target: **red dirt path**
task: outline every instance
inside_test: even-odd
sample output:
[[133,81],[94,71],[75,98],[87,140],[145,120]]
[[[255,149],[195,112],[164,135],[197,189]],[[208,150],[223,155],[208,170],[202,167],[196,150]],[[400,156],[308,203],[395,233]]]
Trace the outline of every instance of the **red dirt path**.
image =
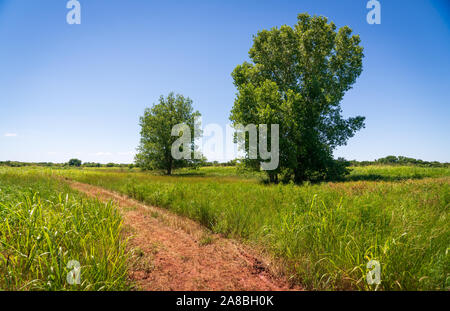
[[127,197],[102,188],[76,182],[69,182],[73,188],[92,197],[96,197],[102,201],[115,201],[118,205],[123,216],[125,233],[129,240],[129,251],[133,254],[130,259],[129,278],[142,290],[168,290],[185,291],[208,290],[254,290],[258,291],[271,290],[299,290],[299,288],[290,286],[286,280],[272,272],[271,265],[254,254],[257,252],[252,251],[235,241],[212,234],[199,224],[191,220],[174,214],[164,209],[145,205]]

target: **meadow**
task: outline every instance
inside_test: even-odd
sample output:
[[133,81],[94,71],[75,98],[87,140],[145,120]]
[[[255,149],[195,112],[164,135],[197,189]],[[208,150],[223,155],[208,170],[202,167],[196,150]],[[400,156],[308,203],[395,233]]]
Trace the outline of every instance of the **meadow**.
[[[291,281],[312,290],[450,290],[450,263],[449,259],[450,233],[449,219],[450,185],[450,168],[429,168],[410,166],[369,166],[353,168],[346,181],[298,185],[291,184],[265,185],[261,174],[248,172],[243,174],[236,167],[206,167],[195,170],[185,169],[177,171],[174,176],[164,176],[159,174],[122,169],[83,169],[56,170],[51,173],[77,181],[102,187],[122,193],[145,203],[165,208],[198,221],[212,231],[259,248],[277,260],[289,276]],[[381,285],[367,285],[366,278],[367,271],[366,263],[373,259],[381,263]]]
[[[248,246],[258,248],[277,262],[292,282],[312,290],[450,290],[450,263],[449,256],[450,236],[449,213],[450,191],[450,169],[407,166],[369,166],[353,168],[346,181],[298,185],[290,184],[268,185],[264,183],[262,174],[242,171],[235,167],[209,167],[177,170],[173,177],[151,172],[114,168],[90,169],[14,168],[0,168],[0,290],[126,290],[132,288],[127,279],[127,260],[126,239],[122,233],[122,220],[116,205],[90,199],[71,189],[64,180],[68,179],[106,188],[124,194],[150,205],[159,206],[197,221],[214,233],[239,240]],[[367,263],[371,258],[381,263],[381,284],[377,286],[366,283]],[[66,265],[71,259],[81,262],[81,285],[68,285],[66,278],[70,268]]]
[[[126,242],[121,235],[122,225],[121,215],[113,204],[103,204],[96,200],[89,199],[74,191],[66,184],[60,182],[51,176],[48,171],[38,168],[0,168],[0,290],[125,290],[129,288],[127,277],[127,263]],[[67,265],[71,261],[77,261],[80,265],[80,276],[78,285],[76,274],[77,265]],[[76,272],[70,283],[67,278],[68,274]]]

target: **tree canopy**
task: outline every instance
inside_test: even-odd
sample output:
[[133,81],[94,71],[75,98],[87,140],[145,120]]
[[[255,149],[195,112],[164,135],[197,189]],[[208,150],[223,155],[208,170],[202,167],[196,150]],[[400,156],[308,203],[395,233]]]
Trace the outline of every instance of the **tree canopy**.
[[78,159],[70,159],[68,163],[69,166],[73,166],[80,167],[82,163],[82,161]]
[[179,138],[172,135],[172,130],[175,125],[183,123],[190,127],[191,133],[191,143],[190,147],[193,156],[195,149],[194,139],[201,132],[195,129],[195,118],[200,116],[199,111],[194,111],[191,99],[179,94],[170,93],[167,97],[161,96],[158,103],[152,106],[154,107],[145,109],[144,115],[140,117],[141,135],[140,145],[135,160],[136,164],[143,169],[164,169],[169,176],[172,172],[173,168],[187,166],[192,160],[182,159],[178,160],[173,158],[171,153],[172,145]]
[[[352,30],[346,26],[339,29],[325,17],[312,16],[306,14],[298,14],[298,22],[294,27],[284,26],[261,31],[255,36],[249,54],[251,62],[245,62],[234,69],[232,76],[238,92],[231,113],[230,120],[235,124],[279,124],[280,164],[276,170],[268,171],[271,181],[277,181],[279,176],[287,180],[292,178],[297,182],[308,180],[319,180],[338,177],[346,172],[342,162],[333,160],[333,150],[338,146],[346,144],[347,140],[363,127],[365,118],[360,116],[346,119],[342,117],[340,103],[345,93],[350,89],[362,71],[363,49],[360,45],[360,37],[352,34]],[[247,160],[250,165],[258,160]]]

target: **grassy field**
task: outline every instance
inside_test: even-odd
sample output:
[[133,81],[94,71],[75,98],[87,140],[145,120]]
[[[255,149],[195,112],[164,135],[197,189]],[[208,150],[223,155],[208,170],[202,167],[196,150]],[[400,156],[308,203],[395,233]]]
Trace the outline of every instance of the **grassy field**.
[[[3,220],[0,226],[0,289],[70,290],[75,289],[96,290],[129,289],[126,279],[126,253],[124,243],[120,237],[122,219],[114,206],[87,199],[72,190],[57,177],[63,177],[117,191],[146,203],[162,207],[196,220],[214,232],[238,239],[262,249],[275,258],[292,277],[292,281],[314,290],[352,289],[367,290],[450,290],[450,263],[449,256],[450,236],[449,213],[450,191],[450,169],[388,166],[355,167],[345,182],[296,185],[265,185],[259,173],[242,173],[235,167],[207,167],[196,170],[181,169],[171,177],[153,173],[124,169],[78,169],[0,168],[0,213]],[[66,284],[67,262],[73,259],[80,261],[82,268],[81,285],[75,286]],[[367,263],[372,258],[381,263],[381,283],[377,288],[366,283]]]
[[[95,200],[88,200],[51,176],[48,170],[28,168],[0,168],[0,250],[0,290],[128,290],[125,243],[121,237],[122,220],[115,206],[111,204],[103,204]],[[67,280],[67,275],[76,266],[67,266],[73,260],[80,262],[80,284],[70,284]]]
[[146,203],[163,207],[196,220],[215,232],[257,245],[282,262],[294,281],[311,289],[327,290],[336,289],[349,289],[372,290],[376,288],[366,283],[367,262],[372,259],[380,261],[382,282],[376,290],[450,290],[450,262],[448,254],[450,243],[449,207],[450,197],[450,170],[445,168],[434,168],[383,166],[355,167],[345,182],[297,185],[263,185],[260,174],[239,175],[239,171],[232,167],[223,168],[209,167],[198,170],[181,170],[171,177],[135,171],[119,170],[62,170],[55,172],[69,178],[120,192]]

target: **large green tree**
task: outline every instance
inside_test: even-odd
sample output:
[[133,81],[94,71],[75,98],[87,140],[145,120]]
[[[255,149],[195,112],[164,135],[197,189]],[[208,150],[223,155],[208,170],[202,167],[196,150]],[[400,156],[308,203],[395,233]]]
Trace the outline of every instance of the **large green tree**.
[[[199,111],[194,111],[191,99],[179,94],[170,93],[167,97],[161,96],[158,104],[153,105],[153,107],[145,109],[144,115],[140,117],[141,135],[140,143],[135,161],[138,166],[144,169],[164,169],[169,176],[172,172],[173,168],[185,166],[194,161],[195,144],[194,143],[195,138],[200,134],[199,130],[193,130],[199,125],[195,123],[195,118],[200,116]],[[171,149],[173,144],[178,138],[177,136],[172,136],[172,130],[174,126],[182,123],[186,124],[189,128],[191,132],[191,138],[189,147],[192,153],[192,160],[182,159],[177,160],[172,157]]]
[[292,178],[297,182],[335,178],[345,173],[345,166],[339,161],[333,160],[333,148],[346,144],[347,140],[363,127],[365,118],[360,116],[346,119],[342,117],[340,103],[346,91],[350,89],[362,71],[363,49],[360,45],[360,38],[347,26],[337,29],[333,22],[328,22],[327,18],[305,14],[298,14],[298,23],[293,27],[285,26],[259,31],[248,54],[253,62],[245,62],[234,69],[232,75],[238,93],[229,119],[235,124],[280,124],[280,164],[277,170],[268,172],[271,180],[276,181],[280,175],[286,179]]

